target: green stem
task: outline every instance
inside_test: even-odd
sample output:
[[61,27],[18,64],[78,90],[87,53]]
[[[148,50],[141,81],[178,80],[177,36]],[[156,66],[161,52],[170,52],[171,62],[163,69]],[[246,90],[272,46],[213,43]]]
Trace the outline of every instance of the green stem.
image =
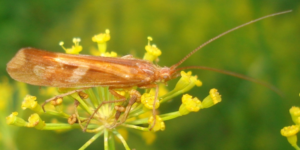
[[179,112],[180,111],[175,111],[177,112],[173,112],[161,115],[159,116],[165,121],[169,120],[182,116]]
[[103,134],[103,131],[102,131],[100,132],[99,132],[96,134],[83,145],[83,146],[78,149],[80,150],[84,150],[86,148],[92,143],[101,135]]
[[115,148],[113,144],[112,146],[113,141],[110,140],[114,140],[114,139],[110,137],[109,130],[105,129],[104,132],[104,149],[107,150],[115,150]]
[[296,150],[300,150],[300,148],[297,146],[293,146]]
[[70,95],[74,98],[79,102],[81,107],[87,112],[91,115],[93,112],[92,112],[84,101],[85,100],[82,100],[80,96],[79,97],[77,93]]
[[81,127],[77,124],[72,125],[63,123],[47,123],[43,129],[44,130],[65,130],[77,128],[79,128]]
[[149,128],[143,127],[138,126],[129,124],[123,124],[122,126],[135,129],[143,131],[149,131]]
[[101,54],[105,53],[107,48],[106,42],[102,43],[98,43],[98,48]]
[[[120,140],[123,144],[126,150],[130,150],[130,149],[126,141],[122,136],[120,133],[119,134],[115,128],[114,130],[111,131],[120,139]],[[112,137],[111,139],[113,139]]]
[[142,118],[144,119],[133,120],[135,121],[126,122],[126,123],[135,124],[144,124],[148,123],[149,118]]
[[99,105],[99,101],[98,100],[96,97],[95,92],[94,93],[93,88],[92,88],[85,90],[86,92],[89,96],[89,98],[94,107],[97,107]]
[[61,117],[66,118],[68,118],[70,115],[67,114],[62,112],[59,112],[51,110],[47,110],[46,113],[47,114]]

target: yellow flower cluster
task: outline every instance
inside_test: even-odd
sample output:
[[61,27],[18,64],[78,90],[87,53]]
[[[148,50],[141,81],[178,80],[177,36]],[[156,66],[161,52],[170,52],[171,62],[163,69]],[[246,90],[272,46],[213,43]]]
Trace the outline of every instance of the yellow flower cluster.
[[297,144],[297,133],[299,132],[300,120],[300,108],[295,106],[294,106],[292,107],[291,107],[289,111],[292,119],[295,124],[290,126],[287,126],[282,129],[281,130],[281,135],[287,138],[288,142],[297,150],[300,150],[300,148]]
[[153,62],[153,61],[157,60],[158,56],[162,55],[161,54],[161,50],[156,47],[157,46],[153,44],[151,45],[150,46],[150,41],[154,40],[151,38],[153,37],[148,37],[148,45],[145,46],[146,53],[145,54],[143,59],[146,60]]
[[[104,134],[105,142],[105,149],[109,149],[107,143],[114,139],[109,136],[113,135],[124,145],[125,149],[130,149],[126,142],[127,132],[126,128],[130,128],[143,131],[141,135],[149,145],[155,138],[154,132],[160,131],[164,131],[166,127],[165,121],[186,115],[192,112],[196,112],[202,109],[211,107],[221,101],[221,97],[216,89],[211,89],[208,96],[201,101],[196,97],[187,94],[187,92],[196,86],[199,87],[202,83],[197,76],[193,75],[191,71],[187,72],[181,71],[180,73],[181,77],[174,88],[170,91],[166,90],[165,86],[159,84],[159,94],[154,88],[145,90],[141,95],[136,89],[136,87],[113,90],[108,87],[98,87],[82,89],[58,88],[57,92],[65,96],[55,98],[47,101],[47,105],[39,105],[36,100],[35,96],[26,95],[22,104],[22,109],[29,109],[34,112],[27,121],[17,116],[18,112],[14,112],[6,118],[8,124],[26,127],[34,127],[40,130],[54,130],[58,131],[79,128],[86,132],[94,133],[93,137],[83,145],[80,149],[84,149],[89,146],[92,142],[100,136]],[[115,52],[107,52],[107,43],[110,39],[109,29],[104,32],[94,36],[91,41],[98,43],[98,51],[92,53],[99,56],[112,57],[118,56]],[[181,105],[177,111],[163,114],[159,114],[157,110],[160,106],[178,95],[183,95]],[[157,61],[162,52],[154,45],[150,45],[151,37],[148,37],[148,43],[145,48],[146,52],[143,59],[150,62]],[[74,38],[72,48],[65,49],[63,42],[59,43],[68,54],[78,54],[82,49],[79,38]],[[39,115],[47,114],[56,117],[65,118],[66,122],[55,122],[45,123]],[[46,94],[53,90],[50,89],[43,92]]]
[[73,38],[73,41],[74,45],[70,48],[65,48],[64,46],[64,42],[62,41],[58,44],[64,49],[67,54],[80,54],[78,53],[82,51],[82,47],[83,46],[79,45],[79,42],[82,40],[79,38]]

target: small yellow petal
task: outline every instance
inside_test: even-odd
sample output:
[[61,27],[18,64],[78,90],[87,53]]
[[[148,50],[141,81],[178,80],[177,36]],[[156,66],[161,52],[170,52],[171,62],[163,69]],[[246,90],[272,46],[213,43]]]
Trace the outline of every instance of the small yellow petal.
[[28,108],[33,108],[37,106],[38,105],[36,101],[36,97],[34,96],[27,95],[24,99],[24,101],[22,103],[21,108],[24,110]]
[[216,104],[218,103],[221,102],[221,96],[217,90],[218,89],[212,88],[214,89],[211,89],[209,93],[215,105]]
[[293,126],[288,126],[283,128],[282,130],[281,128],[281,135],[287,137],[295,135],[299,132],[299,126],[297,125],[291,125]]
[[215,90],[214,88],[210,90],[209,94],[202,102],[202,108],[208,108],[220,102],[221,102],[221,96],[218,92],[216,88]]
[[189,113],[190,112],[196,112],[200,110],[201,102],[197,97],[193,98],[191,95],[187,94],[186,94],[182,96],[182,105],[180,107],[179,112],[181,115],[185,115]]
[[105,32],[106,33],[101,33],[93,36],[92,39],[93,42],[102,43],[104,43],[110,40],[110,32],[107,28]]
[[290,144],[296,149],[300,149],[298,145],[297,144],[297,135],[296,135],[299,131],[299,126],[297,125],[291,125],[293,126],[288,126],[283,128],[282,130],[281,128],[281,132],[282,136],[285,136]]
[[157,60],[158,56],[162,55],[161,54],[161,50],[156,47],[157,46],[153,44],[151,45],[150,46],[150,41],[154,40],[151,38],[153,37],[148,37],[148,43],[145,47],[146,52],[143,59],[146,60],[151,61],[151,62],[155,60]]
[[150,129],[153,125],[152,132],[153,130],[155,132],[160,130],[163,131],[165,130],[165,125],[162,119],[157,115],[154,117],[156,117],[156,121],[154,127],[153,124],[154,122],[153,116],[150,117],[148,121],[149,125],[149,127]]
[[33,114],[29,117],[28,122],[29,122],[27,126],[30,127],[35,127],[37,129],[43,129],[45,125],[45,122],[42,120],[41,120],[40,116],[36,113]]
[[38,113],[42,113],[43,111],[41,106],[37,103],[36,98],[35,96],[26,95],[22,103],[21,107],[23,110],[27,109],[27,108],[32,110]]
[[[151,93],[151,92],[149,93],[144,93],[141,97],[141,103],[144,104],[145,107],[149,109],[153,109],[153,106],[154,101],[155,97],[155,93]],[[160,104],[159,100],[155,100],[155,107],[154,109],[157,109],[160,105]]]
[[292,107],[291,107],[289,111],[292,116],[296,116],[296,117],[300,116],[300,108],[295,106],[294,106]]
[[82,40],[79,38],[73,38],[73,41],[74,45],[70,48],[65,48],[64,46],[64,42],[60,41],[62,42],[59,42],[59,45],[64,49],[67,54],[80,54],[78,53],[82,51],[82,47],[83,46],[79,45],[79,42]]
[[6,123],[9,125],[24,126],[28,125],[27,124],[27,122],[21,118],[16,116],[19,114],[17,113],[19,112],[14,112],[7,117],[6,118]]

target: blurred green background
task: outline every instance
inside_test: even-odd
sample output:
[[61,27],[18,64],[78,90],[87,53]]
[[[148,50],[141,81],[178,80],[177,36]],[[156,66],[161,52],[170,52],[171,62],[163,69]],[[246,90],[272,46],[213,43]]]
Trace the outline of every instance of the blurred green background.
[[[153,145],[147,146],[143,140],[137,134],[130,134],[128,141],[130,147],[138,150],[155,149],[171,149],[175,150],[186,149],[228,149],[232,150],[261,149],[275,150],[292,149],[285,138],[280,135],[280,129],[292,123],[288,111],[291,106],[300,104],[299,94],[300,90],[299,68],[300,62],[300,0],[217,0],[213,1],[205,0],[152,0],[138,1],[130,0],[126,1],[116,0],[107,1],[101,0],[69,1],[41,1],[37,0],[11,1],[0,1],[0,45],[1,49],[0,70],[1,76],[8,76],[6,72],[6,64],[20,48],[29,46],[52,51],[63,52],[57,43],[63,39],[67,48],[71,46],[73,37],[81,37],[81,44],[84,49],[82,53],[88,54],[90,47],[97,45],[90,40],[92,36],[104,31],[108,28],[111,32],[111,39],[108,44],[108,50],[116,51],[120,55],[132,54],[137,57],[142,58],[147,40],[147,36],[153,36],[154,42],[163,52],[159,62],[159,66],[170,66],[178,61],[189,52],[207,40],[233,27],[268,14],[291,9],[294,12],[270,18],[235,31],[208,45],[189,59],[181,66],[202,65],[231,71],[249,76],[270,83],[285,93],[283,99],[273,91],[258,84],[221,74],[203,70],[197,70],[193,71],[203,83],[202,87],[194,89],[188,93],[203,99],[211,88],[217,88],[222,95],[223,101],[214,107],[176,119],[166,122],[166,131],[157,133],[157,138]],[[13,127],[7,127],[14,132],[12,143],[20,150],[57,149],[77,149],[85,143],[92,135],[79,130],[62,133],[57,133],[49,131],[39,131],[34,129]],[[180,104],[180,96],[167,105],[162,107],[163,111],[176,111]],[[103,149],[103,137],[95,141],[88,149]],[[38,87],[31,86],[30,95],[39,91]],[[118,149],[123,149],[122,144],[117,144]],[[1,115],[8,116],[13,109],[11,111]],[[19,108],[21,104],[12,104]],[[169,84],[172,86],[176,80]],[[0,118],[4,123],[5,118]],[[2,136],[2,140],[6,138]]]

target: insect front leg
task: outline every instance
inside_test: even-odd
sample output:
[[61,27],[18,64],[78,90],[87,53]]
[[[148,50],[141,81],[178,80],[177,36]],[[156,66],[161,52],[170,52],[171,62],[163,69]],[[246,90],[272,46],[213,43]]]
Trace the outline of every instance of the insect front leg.
[[160,86],[156,85],[155,100],[154,98],[153,105],[152,115],[153,117],[153,123],[149,130],[151,131],[155,125],[156,123],[156,113],[155,106],[156,104],[155,103],[158,98],[159,87]]
[[141,88],[155,88],[155,96],[154,98],[152,112],[153,122],[150,128],[148,129],[151,131],[155,125],[156,123],[156,112],[155,105],[156,107],[156,102],[158,99],[159,88],[158,84],[152,84],[143,86],[139,87]]

